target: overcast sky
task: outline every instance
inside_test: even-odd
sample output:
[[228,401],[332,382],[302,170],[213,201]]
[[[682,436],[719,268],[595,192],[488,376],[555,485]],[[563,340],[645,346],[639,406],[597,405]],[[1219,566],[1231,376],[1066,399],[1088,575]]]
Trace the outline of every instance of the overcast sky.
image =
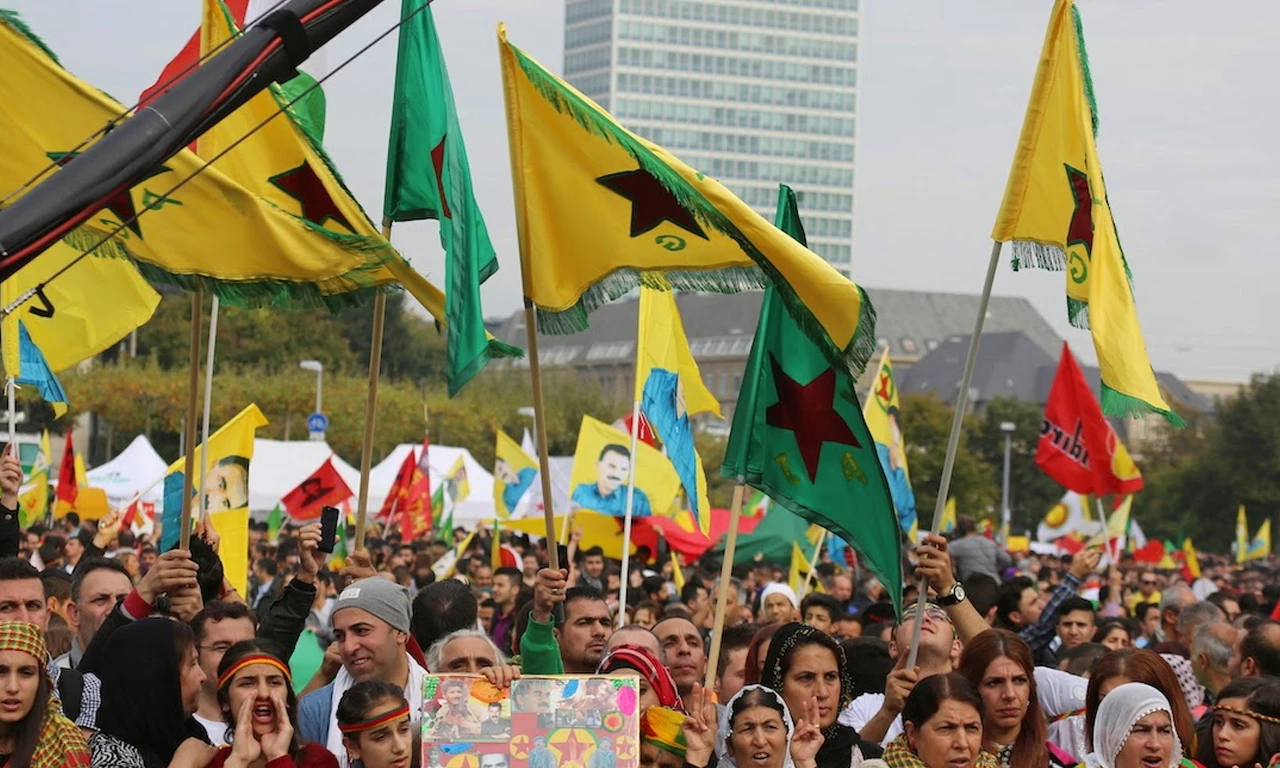
[[[1208,5],[1190,0],[1080,0],[1101,117],[1100,145],[1110,196],[1134,275],[1141,319],[1154,365],[1186,378],[1239,379],[1280,366],[1280,249],[1268,234],[1280,219],[1280,155],[1275,138],[1280,119],[1274,41],[1280,34],[1280,4],[1264,0],[1232,0]],[[992,228],[1024,110],[1051,2],[1047,0],[863,0],[854,278],[866,286],[978,293]],[[439,0],[435,4],[478,194],[502,268],[483,290],[487,315],[507,314],[520,306],[518,261],[495,32],[497,21],[507,21],[512,41],[558,72],[563,59],[563,3],[559,0]],[[148,86],[198,23],[200,0],[9,0],[72,71],[124,101]],[[395,47],[394,34],[325,83],[329,107],[326,145],[346,180],[376,221],[380,212]],[[995,293],[1029,297],[1088,362],[1094,358],[1087,333],[1066,326],[1061,273],[1013,273],[1005,266],[997,276]],[[394,241],[419,269],[443,283],[443,265],[434,222],[397,226]],[[325,56],[331,69],[396,21],[401,3],[388,0],[331,44]]]

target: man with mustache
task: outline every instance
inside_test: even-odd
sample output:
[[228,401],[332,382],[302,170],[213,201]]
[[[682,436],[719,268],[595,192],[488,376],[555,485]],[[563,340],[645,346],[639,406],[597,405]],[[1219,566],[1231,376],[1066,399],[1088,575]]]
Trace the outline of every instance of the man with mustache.
[[[595,483],[584,483],[575,488],[570,501],[580,508],[614,516],[623,516],[626,510],[627,490],[626,485],[631,467],[631,457],[628,448],[617,444],[608,444],[602,450],[597,464],[598,478]],[[645,493],[638,486],[634,492],[632,517],[646,517],[651,515],[650,503]]]

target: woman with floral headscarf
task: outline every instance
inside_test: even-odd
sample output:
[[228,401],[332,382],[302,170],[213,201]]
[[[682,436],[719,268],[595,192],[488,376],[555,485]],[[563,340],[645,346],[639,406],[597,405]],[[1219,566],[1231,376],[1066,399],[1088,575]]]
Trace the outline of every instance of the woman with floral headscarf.
[[823,742],[816,756],[816,768],[846,768],[859,765],[864,758],[881,756],[880,745],[860,739],[856,729],[838,723],[838,716],[850,702],[852,695],[852,683],[843,649],[830,636],[811,626],[793,622],[782,626],[772,638],[764,667],[763,685],[779,693],[790,711],[807,712],[812,708],[813,718],[823,737]]
[[0,621],[0,697],[13,704],[0,714],[0,766],[29,766],[33,768],[77,768],[90,765],[90,754],[85,738],[77,727],[61,713],[61,707],[54,697],[45,664],[48,655],[42,635],[36,625],[24,622]]
[[632,672],[639,674],[639,701],[641,715],[651,707],[658,706],[682,712],[685,708],[671,674],[649,650],[639,646],[627,644],[616,647],[603,657],[597,669],[598,674],[626,674]]
[[1172,707],[1163,693],[1151,686],[1141,683],[1125,683],[1111,690],[1102,700],[1093,723],[1093,751],[1084,759],[1087,768],[1175,768],[1182,763],[1182,746],[1175,728]]

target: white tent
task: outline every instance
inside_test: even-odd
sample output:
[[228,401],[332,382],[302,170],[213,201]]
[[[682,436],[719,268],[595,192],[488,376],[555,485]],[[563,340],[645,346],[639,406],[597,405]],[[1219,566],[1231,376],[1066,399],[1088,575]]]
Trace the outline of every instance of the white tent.
[[[454,508],[454,521],[456,525],[471,528],[476,522],[494,517],[493,484],[493,475],[480,465],[469,451],[464,448],[431,444],[429,455],[430,477],[433,491],[452,468],[458,457],[463,456],[471,494]],[[381,462],[371,469],[368,511],[370,516],[377,514],[390,491],[400,467],[411,450],[416,452],[422,447],[418,444],[399,444]],[[357,486],[353,483],[352,488],[358,492]]]
[[286,441],[256,438],[254,442],[254,454],[250,463],[249,490],[249,507],[256,518],[262,518],[280,502],[282,498],[318,469],[331,457],[335,468],[354,493],[358,493],[359,472],[337,455],[327,443],[322,441]]
[[121,508],[139,493],[150,488],[141,498],[142,502],[162,503],[162,480],[168,465],[157,453],[145,435],[138,435],[121,453],[106,463],[87,471],[86,476],[90,486],[105,489],[109,504],[114,508]]

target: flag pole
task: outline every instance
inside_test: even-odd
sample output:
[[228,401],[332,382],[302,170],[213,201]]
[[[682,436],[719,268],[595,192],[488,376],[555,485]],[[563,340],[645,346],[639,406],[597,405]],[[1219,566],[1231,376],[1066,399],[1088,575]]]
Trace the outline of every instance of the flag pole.
[[1111,560],[1111,564],[1118,567],[1118,558],[1113,552],[1110,533],[1109,518],[1104,505],[1100,496],[1095,495],[1094,500],[1103,525],[1103,547],[1104,551]]
[[15,378],[11,371],[6,383],[7,396],[8,430],[8,443],[7,450],[11,452],[17,458],[16,445],[16,413],[15,394],[17,386]]
[[[373,325],[369,358],[368,387],[360,469],[360,474],[354,543],[354,551],[364,548],[369,487],[376,416],[377,392],[383,339],[386,302],[385,294],[380,291],[375,296],[373,311]],[[384,216],[382,223],[382,237],[389,243],[391,239],[392,221]]]
[[[203,490],[208,476],[210,458],[208,446],[210,431],[213,369],[216,345],[216,337],[220,304],[218,296],[214,295],[211,302],[210,325],[208,335],[202,422],[201,461],[201,470],[199,487]],[[201,495],[201,502],[198,506],[198,513],[203,520],[205,516],[205,505]]]
[[724,558],[721,569],[715,616],[711,638],[705,686],[708,690],[713,689],[715,681],[727,607],[727,593],[730,586],[745,489],[745,477],[738,474],[733,495]]
[[[638,444],[640,401],[637,397],[633,403],[631,427],[630,462],[627,494],[624,518],[621,569],[618,621],[618,627],[621,628],[626,622],[625,608],[629,578],[628,572],[635,488],[637,469],[636,455]],[[636,348],[639,349],[639,341]]]
[[554,571],[568,566],[559,562],[559,554],[555,544],[556,538],[545,413],[537,339],[536,312],[532,299],[526,296],[524,300],[525,320],[534,407],[535,427],[543,495],[543,508],[549,568]]
[[[997,240],[993,243],[983,289],[971,338],[956,402],[931,525],[931,535],[938,535],[949,490],[964,416],[967,409],[969,389],[972,380],[981,338],[1003,242]],[[916,665],[923,622],[916,620],[914,626],[906,668],[912,668]],[[927,586],[923,577],[919,582],[918,613],[922,613],[927,601]]]
[[829,531],[824,528],[821,532],[819,539],[814,549],[813,555],[809,563],[810,567],[802,586],[798,599],[803,600],[808,591],[809,585],[813,579],[818,561],[819,556]]
[[184,431],[185,450],[181,507],[179,548],[185,550],[189,549],[191,530],[191,510],[195,464],[194,453],[196,432],[197,404],[200,381],[200,336],[202,309],[202,291],[196,289],[191,296],[191,316],[187,410]]

